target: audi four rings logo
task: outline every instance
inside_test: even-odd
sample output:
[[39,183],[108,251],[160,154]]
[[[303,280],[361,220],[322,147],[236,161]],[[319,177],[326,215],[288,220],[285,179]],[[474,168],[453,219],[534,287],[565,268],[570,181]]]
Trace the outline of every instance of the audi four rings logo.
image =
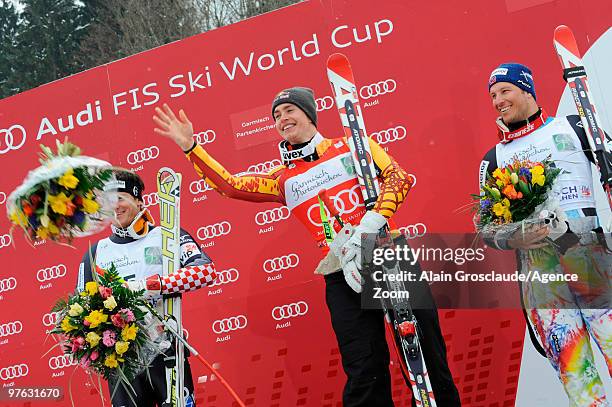
[[273,318],[278,321],[284,319],[305,315],[308,311],[308,304],[302,300],[298,302],[279,306],[273,308],[271,313]]
[[208,191],[212,189],[205,181],[204,179],[200,179],[194,181],[190,183],[190,187],[189,188],[191,193],[194,195]]
[[[348,190],[342,190],[336,195],[331,197],[335,208],[339,213],[341,215],[354,212],[358,208],[363,206],[360,200],[360,185],[358,184]],[[315,203],[309,207],[307,214],[309,221],[314,225],[318,227],[322,226],[320,215],[319,203]],[[325,207],[328,217],[331,217],[329,211]],[[342,198],[346,195],[346,199]],[[350,206],[346,207],[348,203]]]
[[199,145],[203,145],[211,143],[216,139],[216,134],[214,130],[207,130],[196,134],[194,134],[196,141]]
[[6,129],[0,129],[0,155],[8,152],[12,150],[17,150],[22,147],[25,143],[26,139],[26,132],[24,127],[20,125],[13,125]]
[[239,272],[236,268],[231,268],[217,273],[217,279],[213,283],[208,286],[213,287],[237,281],[239,277]]
[[55,312],[53,313],[48,313],[44,314],[42,318],[42,322],[45,327],[55,326],[57,324],[60,312]]
[[0,248],[6,247],[10,245],[12,242],[12,238],[10,235],[6,234],[2,235],[0,235]]
[[159,148],[156,146],[150,146],[150,147],[130,152],[127,156],[127,162],[132,165],[155,159],[159,156]]
[[276,159],[275,159],[261,163],[256,164],[249,166],[246,172],[253,173],[267,173],[273,168],[282,164],[280,160]]
[[16,288],[17,284],[17,280],[13,277],[10,277],[6,279],[0,279],[0,293],[12,290]]
[[147,207],[158,204],[159,202],[159,197],[157,193],[148,193],[150,194],[145,194],[142,196],[142,200],[145,207]]
[[395,80],[391,79],[386,79],[388,80],[381,81],[365,86],[361,87],[360,91],[360,95],[362,99],[367,99],[375,97],[394,92],[397,87]]
[[12,322],[7,323],[3,324],[0,324],[0,338],[17,334],[21,332],[23,327],[21,321],[14,321]]
[[372,133],[370,135],[371,138],[375,138],[376,141],[381,145],[401,140],[406,137],[407,131],[404,126],[398,126],[391,128]]
[[297,254],[291,253],[291,254],[266,260],[263,264],[263,270],[267,273],[271,273],[280,271],[285,270],[296,267],[299,263],[299,258]]
[[21,377],[25,377],[29,373],[29,369],[28,365],[21,363],[21,364],[5,367],[0,369],[0,379],[6,381],[14,379]]
[[408,239],[412,239],[423,236],[427,233],[427,229],[425,224],[421,223],[416,223],[414,224],[398,228],[398,231],[402,234]]
[[326,96],[324,97],[315,99],[316,105],[316,112],[320,111],[327,110],[331,109],[334,105],[334,99],[330,96]]
[[286,219],[290,217],[290,210],[286,205],[281,207],[275,208],[259,212],[255,216],[255,223],[261,226]]
[[63,264],[59,264],[57,265],[38,270],[37,275],[37,279],[39,282],[43,282],[62,277],[66,275],[66,266]]
[[60,355],[49,358],[48,365],[50,369],[55,370],[62,369],[68,367],[77,365],[79,363],[73,359],[71,355]]
[[0,204],[4,204],[6,201],[6,194],[4,192],[0,192]]
[[246,328],[248,322],[245,315],[239,315],[214,321],[212,325],[212,331],[217,334],[228,333],[237,330]]
[[198,239],[203,240],[214,238],[229,234],[231,230],[231,225],[228,221],[223,221],[215,224],[200,227],[197,231],[197,235]]

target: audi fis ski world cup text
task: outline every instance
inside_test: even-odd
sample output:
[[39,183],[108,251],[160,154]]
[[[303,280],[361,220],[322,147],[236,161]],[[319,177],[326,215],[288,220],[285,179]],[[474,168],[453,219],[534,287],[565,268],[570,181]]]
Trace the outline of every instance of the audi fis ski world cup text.
[[[233,81],[238,78],[248,77],[256,72],[269,72],[290,63],[296,63],[320,55],[320,33],[314,33],[305,39],[299,40],[291,39],[286,46],[273,50],[252,50],[224,61],[220,60],[211,65],[205,65],[193,70],[177,73],[168,78],[155,80],[113,93],[110,97],[113,116],[119,116],[159,103],[162,93],[173,99],[197,92],[203,92],[215,85],[217,76]],[[106,107],[103,101],[107,96],[93,96],[77,110],[66,111],[55,117],[45,115],[39,119],[36,129],[28,129],[19,123],[12,123],[5,128],[0,128],[0,155],[21,149],[27,141],[40,141],[44,136],[73,135],[72,132],[104,121]],[[391,19],[384,18],[357,26],[352,26],[345,24],[334,27],[330,32],[329,41],[333,47],[344,49],[369,42],[380,44],[394,31],[394,25]],[[361,96],[365,99],[394,90],[396,85],[394,81],[386,80],[361,89]],[[316,105],[322,109],[331,108],[332,103],[328,100],[322,100]],[[211,135],[200,135],[198,143]]]

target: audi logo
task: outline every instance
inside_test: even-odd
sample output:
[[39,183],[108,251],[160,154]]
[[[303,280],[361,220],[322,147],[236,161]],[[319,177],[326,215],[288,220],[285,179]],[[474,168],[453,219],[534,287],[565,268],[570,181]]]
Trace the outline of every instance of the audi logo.
[[425,224],[421,223],[416,223],[414,224],[398,228],[398,231],[408,239],[412,239],[424,236],[427,232],[427,228]]
[[0,248],[6,247],[12,244],[12,237],[8,234],[3,234],[5,235],[0,235]]
[[278,321],[284,319],[305,315],[308,311],[308,304],[302,300],[298,302],[279,306],[273,308],[271,314],[274,320]]
[[397,87],[397,83],[392,79],[388,79],[383,81],[378,82],[365,86],[361,87],[359,93],[362,99],[368,99],[373,97],[380,96],[385,94],[394,92]]
[[[0,154],[4,154],[12,150],[17,150],[22,147],[25,143],[26,139],[26,132],[24,127],[20,125],[13,125],[6,129],[0,129],[0,135],[4,133],[4,138],[0,137]],[[16,140],[20,140],[17,144]],[[15,132],[16,129],[19,132]]]
[[380,146],[389,143],[398,141],[403,139],[406,137],[407,131],[404,126],[397,126],[395,127],[379,131],[370,134],[370,137],[376,140]]
[[255,215],[255,223],[260,226],[280,221],[289,218],[290,214],[290,210],[286,205],[281,207],[272,209],[259,212]]
[[4,204],[6,201],[6,194],[4,192],[0,192],[0,204]]
[[[342,190],[336,195],[330,197],[336,210],[342,215],[350,213],[363,206],[360,200],[361,193],[359,183],[348,190]],[[309,221],[314,225],[318,227],[322,226],[320,215],[319,203],[314,203],[308,209],[307,214]],[[327,208],[325,208],[328,217],[332,217],[331,216]]]
[[248,322],[245,315],[238,315],[214,321],[212,325],[212,331],[216,334],[228,333],[233,331],[246,328]]
[[79,363],[73,359],[71,355],[62,355],[56,356],[49,358],[48,365],[51,370],[56,370],[68,367],[77,365]]
[[139,150],[130,152],[127,156],[127,162],[132,165],[155,159],[159,156],[159,148],[156,146],[153,146]]
[[7,323],[0,325],[0,338],[7,336],[13,335],[17,334],[21,332],[23,327],[21,321],[15,321]]
[[229,268],[231,269],[224,270],[220,272],[217,272],[217,278],[213,283],[208,286],[213,287],[237,281],[239,277],[239,271],[234,268]]
[[289,269],[290,268],[295,268],[299,263],[299,258],[297,254],[291,253],[283,256],[265,260],[263,264],[263,270],[267,273],[271,273]]
[[281,161],[277,159],[272,160],[261,163],[256,164],[249,166],[246,172],[249,173],[266,173],[278,166],[282,165]]
[[334,105],[334,99],[330,96],[326,96],[324,97],[315,99],[316,106],[316,110],[317,112],[331,109]]
[[199,145],[203,145],[211,143],[216,139],[216,134],[214,130],[208,130],[195,134],[194,135],[196,141]]
[[145,194],[142,196],[142,200],[145,207],[148,207],[153,205],[157,205],[159,202],[159,198],[158,194],[154,192],[154,193]]
[[29,372],[29,368],[27,364],[21,363],[21,364],[9,366],[4,368],[0,369],[0,379],[6,381],[13,379],[21,377],[25,377]]
[[197,237],[201,240],[205,240],[229,234],[231,230],[231,225],[228,221],[224,221],[214,224],[201,227],[197,230]]
[[10,277],[6,279],[0,279],[0,293],[12,290],[16,288],[17,284],[17,280],[13,277]]
[[191,193],[194,195],[208,191],[212,189],[205,181],[204,179],[200,179],[194,181],[190,183],[190,187],[189,188]]
[[42,316],[42,322],[44,326],[49,327],[57,325],[58,319],[59,321],[60,312],[56,312],[52,313],[47,313]]
[[57,265],[38,270],[37,275],[37,279],[39,282],[43,282],[62,277],[66,275],[66,266],[63,264],[59,264]]

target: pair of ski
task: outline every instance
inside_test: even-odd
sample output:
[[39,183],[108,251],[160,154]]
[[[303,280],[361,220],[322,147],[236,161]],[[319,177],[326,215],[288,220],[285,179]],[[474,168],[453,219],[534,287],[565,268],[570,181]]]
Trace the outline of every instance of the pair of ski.
[[[367,134],[361,111],[360,103],[352,69],[346,56],[339,53],[331,55],[327,62],[327,72],[351,154],[366,209],[371,210],[378,199],[379,189]],[[381,303],[386,316],[386,325],[394,339],[393,343],[399,358],[404,376],[410,381],[413,396],[417,406],[435,407],[436,405],[420,343],[418,323],[413,313],[409,300],[400,296],[392,296],[388,301],[382,299]],[[319,194],[324,231],[328,241],[333,238],[334,232],[326,218],[325,206],[342,227],[343,222],[340,215],[324,190]],[[394,244],[388,223],[379,232],[371,246],[363,250],[370,252],[375,247],[392,248]],[[376,287],[390,293],[407,292],[403,282],[392,279],[383,279],[383,282],[372,281]],[[382,265],[382,273],[400,275],[399,263],[396,261]],[[365,240],[372,240],[368,236]]]

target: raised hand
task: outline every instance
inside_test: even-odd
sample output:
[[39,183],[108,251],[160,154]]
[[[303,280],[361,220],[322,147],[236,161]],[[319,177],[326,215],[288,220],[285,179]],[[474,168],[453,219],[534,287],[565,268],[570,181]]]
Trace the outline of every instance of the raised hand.
[[182,109],[179,112],[179,117],[177,118],[173,111],[165,102],[161,108],[157,107],[155,109],[156,114],[153,116],[153,120],[157,126],[154,130],[154,132],[172,140],[184,151],[189,150],[193,145],[193,126]]

